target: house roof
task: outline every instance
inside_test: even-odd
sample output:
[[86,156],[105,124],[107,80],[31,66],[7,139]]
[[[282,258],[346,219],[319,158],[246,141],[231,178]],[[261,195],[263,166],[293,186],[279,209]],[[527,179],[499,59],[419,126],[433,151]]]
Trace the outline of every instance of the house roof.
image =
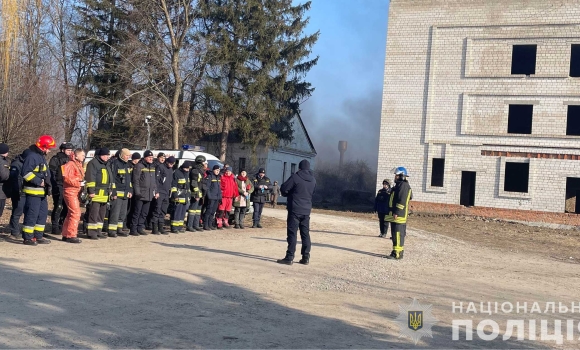
[[300,123],[303,129],[310,146],[311,147],[314,154],[317,154],[313,143],[305,126],[301,117],[300,113],[297,113],[297,116]]

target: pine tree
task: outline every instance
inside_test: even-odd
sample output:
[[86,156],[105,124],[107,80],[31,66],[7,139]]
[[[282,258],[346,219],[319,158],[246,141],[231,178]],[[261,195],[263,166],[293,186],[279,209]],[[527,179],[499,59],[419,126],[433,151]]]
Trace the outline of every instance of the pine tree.
[[279,140],[291,140],[292,136],[290,120],[300,109],[300,102],[311,94],[313,89],[309,83],[303,80],[308,71],[317,63],[318,57],[310,59],[311,49],[318,39],[319,32],[309,35],[302,34],[308,22],[306,14],[310,7],[310,2],[293,6],[292,0],[202,0],[200,4],[200,12],[205,25],[201,35],[207,41],[208,53],[208,80],[205,89],[205,109],[215,115],[221,126],[220,159],[225,160],[229,133],[235,129],[239,130],[243,142],[252,145],[255,149],[259,143],[270,146],[276,145]]

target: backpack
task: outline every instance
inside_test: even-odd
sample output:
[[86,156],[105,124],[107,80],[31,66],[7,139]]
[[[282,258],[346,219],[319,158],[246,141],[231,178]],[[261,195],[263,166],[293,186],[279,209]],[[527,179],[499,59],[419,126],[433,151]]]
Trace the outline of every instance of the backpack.
[[7,181],[8,186],[4,186],[4,191],[7,197],[14,197],[20,194],[23,188],[24,179],[21,174],[23,164],[23,160],[21,156],[18,156],[11,162],[9,179]]

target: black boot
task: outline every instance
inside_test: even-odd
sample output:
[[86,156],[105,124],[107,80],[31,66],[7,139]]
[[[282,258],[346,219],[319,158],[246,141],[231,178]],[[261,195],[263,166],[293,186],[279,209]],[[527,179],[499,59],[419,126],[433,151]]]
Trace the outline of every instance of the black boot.
[[260,225],[260,221],[257,221],[257,228],[263,228],[261,224]]
[[117,235],[115,231],[109,231],[108,236],[108,237],[115,238],[117,237]]
[[164,228],[163,223],[159,223],[158,226],[158,230],[160,234],[166,235],[169,233],[164,230]]
[[292,265],[293,263],[293,258],[287,256],[283,259],[281,259],[277,260],[277,263],[282,264],[288,265]]
[[159,235],[160,233],[158,231],[158,227],[157,223],[152,223],[152,234],[155,235]]
[[309,259],[310,255],[309,254],[305,254],[301,257],[303,258],[299,261],[300,264],[307,265],[309,264]]
[[127,237],[128,235],[127,233],[122,230],[122,228],[118,228],[117,231],[117,236],[123,237]]
[[130,234],[132,236],[140,236],[140,234],[139,233],[135,231],[131,231]]
[[254,220],[253,225],[251,228],[257,228],[258,227],[258,223],[255,221]]
[[147,231],[146,233],[145,231],[142,227],[141,229],[138,229],[137,231],[139,235],[148,235]]
[[194,221],[195,217],[193,216],[188,216],[187,222],[187,226],[186,230],[190,232],[194,232],[198,231],[194,228]]

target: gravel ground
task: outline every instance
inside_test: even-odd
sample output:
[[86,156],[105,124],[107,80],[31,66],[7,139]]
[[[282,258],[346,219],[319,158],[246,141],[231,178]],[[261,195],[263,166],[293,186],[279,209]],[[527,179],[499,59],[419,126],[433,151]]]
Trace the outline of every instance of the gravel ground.
[[[265,209],[266,228],[110,239],[76,245],[56,241],[48,246],[28,247],[10,240],[1,242],[0,277],[0,348],[88,348],[414,348],[418,347],[455,348],[579,348],[578,341],[560,345],[547,341],[480,341],[451,341],[451,323],[453,319],[496,319],[503,333],[508,319],[521,315],[458,315],[452,312],[452,302],[532,302],[578,302],[580,266],[541,255],[499,249],[475,242],[415,228],[409,229],[404,261],[392,261],[380,257],[391,250],[390,240],[377,238],[377,220],[314,213],[311,220],[312,256],[310,265],[281,266],[274,259],[283,258],[286,247],[283,210]],[[395,322],[400,305],[409,305],[414,298],[433,307],[433,314],[439,320],[433,328],[433,338],[424,337],[416,346],[409,338],[399,337],[399,326]],[[552,319],[555,315],[541,314],[542,318]],[[526,319],[538,315],[522,315]]]

